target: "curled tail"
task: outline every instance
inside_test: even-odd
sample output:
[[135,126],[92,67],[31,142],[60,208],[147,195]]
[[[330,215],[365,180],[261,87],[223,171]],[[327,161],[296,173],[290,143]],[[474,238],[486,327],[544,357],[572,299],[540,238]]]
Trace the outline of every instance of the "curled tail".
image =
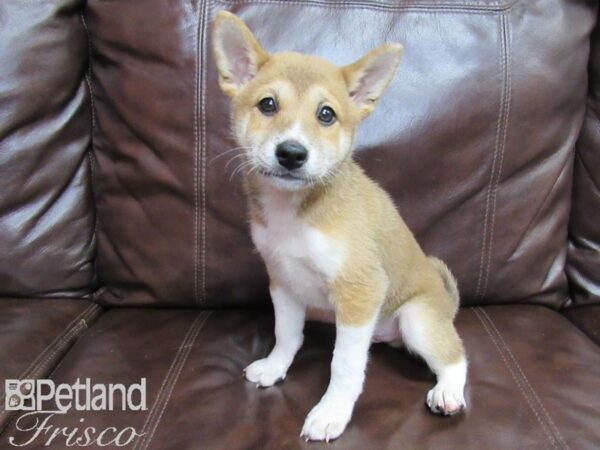
[[437,258],[432,256],[427,256],[430,263],[441,276],[445,287],[450,296],[457,306],[460,304],[460,295],[458,289],[457,282],[455,278],[450,271],[446,264],[441,260]]

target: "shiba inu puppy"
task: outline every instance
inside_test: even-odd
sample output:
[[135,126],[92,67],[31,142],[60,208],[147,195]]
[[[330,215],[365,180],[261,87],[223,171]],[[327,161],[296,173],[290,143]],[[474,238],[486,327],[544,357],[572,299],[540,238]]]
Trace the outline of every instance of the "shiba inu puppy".
[[437,383],[426,396],[426,403],[435,414],[452,415],[465,409],[464,391],[467,369],[465,351],[453,323],[460,302],[455,279],[442,261],[426,256],[399,215],[391,199],[352,159],[353,140],[359,122],[372,112],[399,65],[403,50],[400,44],[385,44],[354,63],[340,68],[321,58],[291,52],[267,54],[240,18],[228,12],[220,12],[215,22],[213,40],[221,88],[232,100],[232,129],[244,152],[245,185],[249,204],[252,238],[268,269],[271,295],[275,313],[275,346],[267,357],[254,362],[245,369],[246,378],[262,387],[268,387],[283,379],[303,341],[303,330],[307,309],[330,310],[335,314],[336,338],[329,385],[323,397],[307,416],[301,434],[306,440],[331,440],[341,435],[351,418],[355,402],[362,391],[370,342],[379,327],[399,326],[403,343],[413,352],[421,356],[437,376]]

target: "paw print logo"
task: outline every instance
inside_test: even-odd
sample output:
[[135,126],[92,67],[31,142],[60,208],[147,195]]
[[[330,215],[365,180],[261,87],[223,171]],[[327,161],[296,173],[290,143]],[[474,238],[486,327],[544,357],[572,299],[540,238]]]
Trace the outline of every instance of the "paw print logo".
[[35,385],[33,380],[21,380],[7,379],[5,382],[5,410],[10,411],[32,411],[35,407]]
[[[20,397],[16,395],[12,395],[8,398],[9,406],[11,408],[16,408],[20,403]],[[8,409],[10,409],[9,408],[5,408]]]

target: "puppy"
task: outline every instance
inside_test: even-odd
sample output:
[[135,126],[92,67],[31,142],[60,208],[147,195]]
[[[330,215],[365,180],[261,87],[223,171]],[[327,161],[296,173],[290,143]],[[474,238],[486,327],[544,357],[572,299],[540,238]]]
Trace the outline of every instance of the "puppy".
[[423,358],[437,377],[437,384],[427,393],[426,402],[433,413],[452,416],[465,408],[464,392],[467,370],[465,351],[453,323],[459,304],[459,295],[455,279],[442,261],[426,256],[397,212],[391,199],[352,159],[353,140],[359,122],[370,114],[397,70],[404,47],[394,43],[383,45],[352,64],[340,68],[323,59],[297,53],[266,53],[246,25],[236,15],[220,11],[215,22],[213,40],[221,90],[232,99],[232,126],[235,137],[244,150],[245,185],[249,206],[252,239],[265,262],[270,279],[270,291],[275,313],[275,346],[266,358],[255,361],[245,369],[245,378],[261,387],[268,387],[283,379],[303,341],[303,330],[307,309],[330,310],[335,313],[336,337],[329,385],[323,397],[307,416],[301,434],[307,440],[328,440],[338,438],[349,423],[355,403],[362,390],[370,343],[378,327],[399,326],[403,342],[410,350]]

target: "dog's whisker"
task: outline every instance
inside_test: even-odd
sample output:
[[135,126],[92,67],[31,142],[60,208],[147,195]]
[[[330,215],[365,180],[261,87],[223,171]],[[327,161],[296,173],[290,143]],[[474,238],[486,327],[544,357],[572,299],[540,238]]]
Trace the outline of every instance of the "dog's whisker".
[[247,172],[247,176],[249,176],[253,174],[258,172],[259,168],[260,167],[255,165],[250,168],[251,169]]
[[245,155],[243,154],[237,154],[239,155],[235,155],[228,160],[224,167],[225,171],[227,171],[231,163],[235,161],[237,159],[245,157]]
[[244,161],[243,161],[233,170],[229,180],[231,182],[235,176],[239,173],[240,173],[247,168],[253,166],[253,162],[248,160]]
[[223,157],[231,153],[232,152],[240,151],[246,148],[244,147],[235,147],[221,152],[209,160],[209,163],[211,163],[222,157]]
[[233,152],[241,152],[245,150],[254,150],[254,147],[246,146],[241,146],[239,147],[235,147],[224,151],[219,153],[219,154],[210,159],[208,163],[209,165],[211,164],[222,157],[228,155]]
[[230,183],[236,175],[246,163],[244,162],[243,162],[235,168],[230,175],[229,180]]

